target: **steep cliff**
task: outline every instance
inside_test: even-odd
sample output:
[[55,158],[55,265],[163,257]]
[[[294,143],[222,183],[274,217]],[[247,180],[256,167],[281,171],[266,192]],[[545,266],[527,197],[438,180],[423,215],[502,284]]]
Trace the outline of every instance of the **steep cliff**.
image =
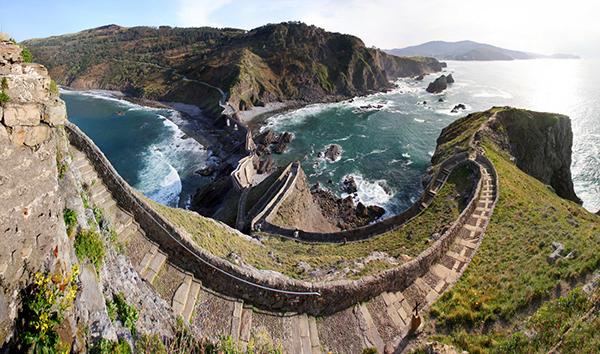
[[[438,146],[432,160],[434,165],[440,162],[454,152],[467,151],[473,138],[480,139],[484,136],[491,138],[503,150],[510,155],[515,163],[521,170],[553,188],[560,197],[582,204],[580,199],[575,194],[570,170],[573,138],[570,120],[567,116],[551,113],[545,113],[507,107],[496,107],[487,111],[474,113],[457,120],[448,127],[444,128],[437,141]],[[478,131],[485,122],[485,129]]]
[[[2,85],[0,112],[0,236],[2,243],[0,250],[0,352],[55,352],[62,351],[87,352],[100,343],[109,351],[132,344],[132,335],[136,330],[163,335],[172,334],[172,325],[176,322],[169,306],[139,277],[127,258],[120,254],[115,243],[116,233],[111,212],[90,201],[93,185],[85,182],[79,169],[73,168],[76,163],[65,131],[66,113],[64,102],[59,99],[56,87],[44,67],[38,64],[24,63],[20,47],[9,41],[0,41],[0,81]],[[108,305],[114,297],[119,297],[119,306],[128,310],[130,325],[117,314],[111,317]]]
[[218,101],[220,93],[209,85],[218,86],[227,92],[229,100],[236,109],[243,110],[275,101],[294,100],[310,102],[333,100],[388,89],[392,79],[440,71],[443,64],[432,58],[402,58],[389,55],[377,49],[367,48],[361,40],[353,36],[328,32],[320,28],[299,23],[269,24],[246,32],[234,29],[149,27],[126,28],[112,25],[84,31],[75,34],[27,41],[23,43],[30,48],[35,58],[46,65],[59,83],[79,89],[107,89],[124,91],[132,95],[154,99],[186,102],[198,105],[217,115],[219,111]]
[[580,204],[582,203],[575,193],[570,169],[571,161],[573,136],[570,119],[566,116],[557,114],[536,112],[518,109],[503,109],[495,114],[494,118],[490,120],[489,127],[494,133],[495,140],[513,156],[518,167],[528,174],[553,187],[558,195]]

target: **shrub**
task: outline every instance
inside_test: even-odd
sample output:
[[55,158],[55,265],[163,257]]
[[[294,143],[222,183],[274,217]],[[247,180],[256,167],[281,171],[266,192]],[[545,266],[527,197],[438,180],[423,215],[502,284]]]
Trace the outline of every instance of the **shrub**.
[[94,265],[95,268],[98,272],[102,265],[106,251],[104,244],[99,234],[92,230],[83,230],[77,234],[75,241],[75,250],[77,257],[81,260],[87,260]]
[[122,338],[118,340],[118,342],[108,340],[104,338],[102,338],[90,348],[90,353],[95,354],[131,354],[132,350],[128,342]]
[[19,316],[22,320],[17,322],[18,339],[23,347],[27,348],[26,352],[39,353],[53,353],[63,349],[57,330],[63,321],[64,311],[71,306],[77,294],[78,288],[76,283],[79,272],[79,268],[75,265],[71,270],[71,274],[66,275],[60,274],[35,273],[34,282],[25,291],[23,298],[23,307]]
[[30,51],[27,47],[23,46],[21,46],[22,48],[22,57],[24,62],[26,63],[30,63],[33,61],[33,57]]
[[63,217],[67,231],[67,235],[71,236],[77,225],[77,215],[75,211],[68,208],[65,208],[63,212]]
[[95,205],[92,209],[94,216],[95,221],[97,225],[101,225],[101,222],[103,218],[103,213],[102,209],[96,206]]
[[119,293],[114,295],[112,301],[107,301],[107,309],[109,314],[109,318],[112,320],[118,319],[123,325],[125,327],[129,329],[132,335],[136,336],[136,328],[135,326],[139,316],[137,310],[133,305],[129,305],[126,301],[125,297],[123,293]]
[[6,77],[3,77],[1,83],[1,90],[4,91],[8,90],[9,86],[8,85],[8,81]]
[[49,88],[51,93],[58,95],[59,93],[59,89],[57,83],[52,79],[50,83],[50,87]]
[[3,91],[1,91],[0,94],[0,105],[3,105],[9,101],[10,101],[10,97]]

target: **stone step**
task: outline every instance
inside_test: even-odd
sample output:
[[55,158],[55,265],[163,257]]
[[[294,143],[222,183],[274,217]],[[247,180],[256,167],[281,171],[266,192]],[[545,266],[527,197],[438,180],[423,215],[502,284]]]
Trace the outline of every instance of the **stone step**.
[[243,302],[241,301],[234,302],[233,312],[231,320],[231,326],[230,335],[235,344],[240,340],[241,326],[242,322]]
[[308,316],[309,327],[309,331],[311,347],[311,350],[313,354],[320,353],[322,353],[322,351],[319,337],[318,330],[316,322],[316,318],[312,316],[310,316],[309,318]]
[[153,282],[160,269],[164,264],[166,260],[166,255],[160,252],[160,251],[156,245],[153,245],[152,249],[145,255],[140,264],[140,270],[141,268],[140,276],[145,280],[151,283]]
[[182,315],[186,305],[190,291],[192,280],[192,276],[187,275],[184,280],[176,290],[172,300],[172,308],[174,312],[178,317]]
[[310,327],[308,317],[306,314],[301,314],[303,315],[294,316],[292,321],[293,331],[292,342],[293,352],[303,354],[312,354],[312,345],[310,335]]
[[250,340],[251,336],[252,324],[253,310],[250,308],[243,308],[242,312],[240,329],[239,340],[242,345],[244,351],[245,351]]
[[191,322],[194,310],[201,288],[201,284],[197,281],[192,281],[190,288],[185,306],[183,311],[182,316],[187,322]]
[[384,351],[385,344],[377,330],[370,313],[365,304],[360,304],[355,306],[355,313],[359,319],[360,327],[363,337],[365,347],[369,347],[377,349],[378,352],[383,353]]

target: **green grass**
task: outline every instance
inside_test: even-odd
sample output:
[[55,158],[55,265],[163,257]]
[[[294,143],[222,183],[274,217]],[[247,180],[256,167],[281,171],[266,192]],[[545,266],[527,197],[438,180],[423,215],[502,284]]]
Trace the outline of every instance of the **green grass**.
[[[499,339],[510,334],[510,327],[523,319],[523,314],[550,298],[561,281],[574,281],[600,266],[600,219],[576,204],[560,198],[545,185],[521,171],[490,143],[485,143],[486,152],[499,173],[500,197],[482,244],[469,267],[454,288],[443,295],[432,307],[431,314],[440,333],[449,332],[445,340],[471,352],[486,352],[492,350],[499,343]],[[562,259],[550,265],[545,258],[552,252],[551,244],[554,240],[565,245],[565,255],[574,250],[576,256],[572,259]]]
[[[231,253],[239,255],[247,263],[259,269],[275,270],[294,278],[308,279],[311,277],[297,269],[297,264],[302,261],[307,263],[313,268],[338,270],[346,267],[356,261],[360,261],[375,251],[382,251],[395,258],[401,263],[409,257],[415,257],[431,244],[428,241],[429,236],[448,226],[459,215],[461,201],[454,198],[458,193],[463,195],[470,186],[467,178],[470,172],[465,167],[454,171],[430,207],[415,219],[400,229],[363,241],[344,244],[308,244],[273,236],[261,236],[261,243],[251,241],[234,233],[195,213],[179,209],[170,208],[150,201],[155,209],[180,228],[185,229],[200,247],[217,256],[225,258]],[[362,270],[361,275],[372,274],[396,266],[390,263],[374,264]]]
[[100,235],[96,232],[92,230],[82,230],[76,235],[75,242],[75,252],[80,261],[87,260],[94,265],[96,271],[99,271],[102,265],[106,251],[104,243]]

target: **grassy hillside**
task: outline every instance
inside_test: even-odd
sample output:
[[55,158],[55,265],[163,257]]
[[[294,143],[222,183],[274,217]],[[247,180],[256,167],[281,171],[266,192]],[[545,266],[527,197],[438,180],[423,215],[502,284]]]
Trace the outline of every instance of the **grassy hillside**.
[[[494,121],[480,133],[478,138],[498,171],[500,197],[480,248],[467,269],[454,288],[442,296],[432,307],[430,314],[433,324],[432,337],[473,353],[546,352],[559,342],[564,331],[574,327],[564,338],[561,348],[566,352],[595,352],[582,350],[575,345],[578,339],[585,338],[585,348],[598,350],[599,334],[591,329],[598,324],[598,311],[590,310],[598,298],[571,289],[600,267],[600,218],[575,203],[559,197],[554,189],[527,174],[517,167],[512,156],[509,135],[514,139],[514,126],[508,128]],[[564,117],[507,108],[496,108],[489,111],[470,115],[456,122],[444,130],[439,141],[444,145],[436,150],[436,155],[443,156],[455,149],[462,149],[467,138],[464,132],[473,132],[483,122],[497,114],[508,114],[512,125],[528,127],[529,131],[520,131],[521,135],[530,136],[532,130],[541,125],[547,131]],[[559,261],[551,262],[546,258],[553,252],[552,241],[565,245]],[[547,143],[543,138],[530,142],[543,146]]]
[[143,27],[126,28],[114,25],[106,26],[73,34],[26,41],[25,45],[30,48],[36,60],[46,65],[57,82],[80,89],[100,88],[125,91],[133,95],[149,98],[189,102],[218,111],[210,95],[219,95],[217,91],[194,80],[217,86],[228,92],[231,104],[241,110],[270,102],[285,100],[321,101],[363,94],[388,88],[390,80],[403,76],[410,76],[442,70],[442,64],[432,58],[401,58],[388,55],[376,49],[367,48],[361,40],[353,36],[329,32],[316,27],[294,22],[268,25],[248,31],[232,29],[199,28]]

